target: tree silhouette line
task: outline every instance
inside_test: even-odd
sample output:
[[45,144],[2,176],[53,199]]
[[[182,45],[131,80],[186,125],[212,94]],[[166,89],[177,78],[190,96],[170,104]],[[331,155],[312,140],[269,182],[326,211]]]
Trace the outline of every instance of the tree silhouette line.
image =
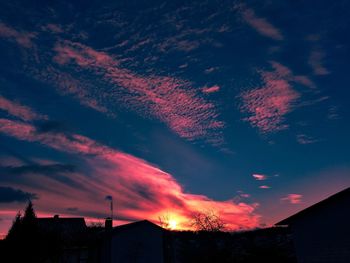
[[4,253],[1,255],[5,262],[58,262],[60,255],[62,254],[63,246],[62,240],[59,233],[43,231],[39,226],[37,217],[33,207],[33,203],[29,201],[23,215],[19,211],[16,215],[12,225],[4,241],[3,248]]

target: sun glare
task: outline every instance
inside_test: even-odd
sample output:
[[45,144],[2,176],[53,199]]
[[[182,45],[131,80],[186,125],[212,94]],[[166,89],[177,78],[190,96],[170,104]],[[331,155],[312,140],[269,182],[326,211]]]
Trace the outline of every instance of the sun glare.
[[170,220],[169,223],[169,228],[173,230],[177,228],[177,222],[174,220]]

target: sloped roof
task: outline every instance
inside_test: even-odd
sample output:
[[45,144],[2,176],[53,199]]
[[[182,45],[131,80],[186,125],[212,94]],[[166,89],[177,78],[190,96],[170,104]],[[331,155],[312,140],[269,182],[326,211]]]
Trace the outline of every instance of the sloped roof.
[[140,221],[139,221],[131,223],[118,226],[113,228],[113,232],[117,232],[126,230],[132,228],[143,226],[150,226],[160,230],[165,230],[165,229],[147,220],[142,220]]
[[276,225],[288,225],[304,217],[312,214],[315,212],[328,206],[331,206],[336,203],[342,202],[346,200],[350,201],[350,187],[347,188],[321,201],[297,213],[275,224]]
[[38,226],[41,230],[47,233],[53,232],[56,233],[60,233],[60,235],[64,238],[69,240],[70,239],[74,238],[84,232],[87,228],[84,218],[62,218],[55,216],[57,217],[45,218],[37,218]]
[[67,228],[78,229],[82,229],[86,227],[86,224],[84,218],[59,218],[52,217],[48,218],[37,218],[39,226],[42,227],[51,227],[59,225],[60,227]]

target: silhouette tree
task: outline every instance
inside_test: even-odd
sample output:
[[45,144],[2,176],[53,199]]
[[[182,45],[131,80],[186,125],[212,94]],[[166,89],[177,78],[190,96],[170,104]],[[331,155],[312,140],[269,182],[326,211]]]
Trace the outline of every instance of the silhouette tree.
[[204,212],[198,212],[193,215],[193,220],[192,218],[191,226],[197,231],[201,231],[216,232],[221,231],[225,228],[225,224],[218,214],[213,211],[208,211]]
[[36,220],[37,218],[31,200],[29,200],[28,204],[25,210],[24,217],[23,215],[23,220],[22,220],[24,224],[32,224],[37,221]]
[[12,226],[10,229],[6,238],[7,246],[7,251],[3,258],[10,260],[4,262],[40,262],[39,257],[38,249],[40,246],[39,242],[40,238],[40,234],[38,230],[37,224],[37,220],[33,205],[31,201],[29,201],[24,213],[23,218],[20,213],[17,213]]
[[169,229],[170,227],[170,222],[169,224],[170,218],[169,214],[164,214],[166,215],[159,216],[158,219],[158,224],[162,227],[166,229]]
[[22,227],[21,226],[22,230],[21,233],[24,240],[29,242],[35,238],[37,238],[38,231],[37,224],[37,218],[31,201],[29,201],[24,213],[24,215],[21,221]]
[[21,214],[19,211],[16,215],[15,219],[13,221],[11,228],[10,228],[6,237],[7,240],[15,240],[19,238],[21,234],[22,219]]

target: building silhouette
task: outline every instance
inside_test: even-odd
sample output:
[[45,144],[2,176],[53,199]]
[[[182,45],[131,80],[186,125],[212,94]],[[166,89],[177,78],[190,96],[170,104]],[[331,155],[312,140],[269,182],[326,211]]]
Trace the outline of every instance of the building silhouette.
[[336,263],[350,263],[350,188],[348,188],[323,200],[277,223],[276,226],[289,226],[292,231],[298,262],[305,263],[313,262]]

